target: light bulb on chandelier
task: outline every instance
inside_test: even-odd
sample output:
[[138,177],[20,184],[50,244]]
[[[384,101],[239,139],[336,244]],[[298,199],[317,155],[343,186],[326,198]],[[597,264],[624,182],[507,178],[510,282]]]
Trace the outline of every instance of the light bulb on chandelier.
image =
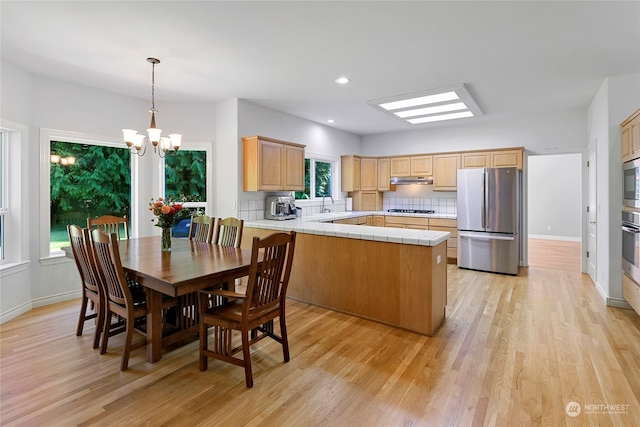
[[165,157],[166,153],[171,151],[175,154],[181,146],[182,134],[169,134],[169,137],[161,137],[162,130],[156,127],[155,114],[157,111],[155,108],[155,65],[161,62],[155,58],[147,58],[147,61],[152,64],[152,93],[151,91],[152,104],[150,112],[151,114],[151,123],[147,131],[148,137],[142,134],[138,134],[136,130],[132,129],[122,129],[124,140],[126,144],[130,149],[132,153],[141,156],[145,154],[147,146],[149,143],[153,146],[154,152],[157,152],[160,157]]

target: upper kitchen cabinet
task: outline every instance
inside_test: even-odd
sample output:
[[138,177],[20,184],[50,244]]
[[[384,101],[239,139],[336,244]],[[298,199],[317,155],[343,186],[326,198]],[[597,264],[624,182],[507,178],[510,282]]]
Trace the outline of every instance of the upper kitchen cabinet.
[[504,167],[515,167],[522,170],[523,160],[523,150],[521,147],[516,149],[498,150],[492,151],[470,152],[465,152],[461,153],[461,169],[474,168],[487,168],[491,167],[495,168]]
[[495,168],[506,167],[515,167],[521,171],[523,167],[523,149],[517,149],[515,150],[504,150],[491,152],[491,167]]
[[391,191],[390,176],[391,178],[390,169],[390,158],[381,158],[377,160],[378,170],[378,182],[377,191]]
[[390,175],[393,177],[406,177],[411,176],[411,157],[395,157],[390,159]]
[[622,138],[622,161],[625,162],[639,158],[640,158],[640,109],[639,109],[634,113],[621,124]]
[[304,145],[294,143],[261,136],[242,137],[243,143],[243,191],[304,191]]
[[348,192],[361,190],[361,159],[359,156],[349,155],[341,156],[341,191]]
[[377,158],[366,158],[362,157],[361,160],[361,184],[360,189],[364,191],[374,190],[378,190],[378,162]]
[[461,159],[461,154],[445,154],[441,155],[433,155],[433,191],[457,191],[457,171],[460,167]]
[[433,176],[433,156],[429,155],[427,156],[411,156],[411,176]]
[[489,152],[470,152],[466,153],[462,153],[461,158],[461,169],[474,168],[486,168],[491,167],[491,156]]

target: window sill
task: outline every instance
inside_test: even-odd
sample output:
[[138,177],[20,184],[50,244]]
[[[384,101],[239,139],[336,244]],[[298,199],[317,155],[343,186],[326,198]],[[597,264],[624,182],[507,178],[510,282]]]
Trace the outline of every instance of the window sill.
[[8,263],[0,265],[0,278],[8,277],[8,276],[16,274],[27,270],[30,263],[28,259],[27,261]]
[[45,257],[40,259],[40,264],[43,266],[47,266],[63,264],[73,262],[71,258],[66,257],[64,251],[57,251],[52,253],[49,257]]

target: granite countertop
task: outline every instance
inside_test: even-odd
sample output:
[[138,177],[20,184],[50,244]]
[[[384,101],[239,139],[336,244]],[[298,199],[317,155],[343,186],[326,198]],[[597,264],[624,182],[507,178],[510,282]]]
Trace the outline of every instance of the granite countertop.
[[335,212],[305,215],[299,218],[281,221],[265,220],[245,221],[245,227],[266,229],[280,231],[295,231],[301,233],[367,240],[428,246],[435,246],[447,240],[450,236],[450,232],[409,229],[346,224],[333,224],[331,221],[371,215],[404,216],[452,219],[457,217],[453,214],[430,214],[394,213],[383,211],[351,211],[347,212]]

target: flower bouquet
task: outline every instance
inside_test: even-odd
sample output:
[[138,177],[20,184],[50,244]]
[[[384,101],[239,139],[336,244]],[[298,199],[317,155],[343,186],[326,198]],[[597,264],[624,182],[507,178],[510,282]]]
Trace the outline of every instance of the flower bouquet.
[[166,200],[161,197],[156,200],[152,199],[149,205],[149,209],[155,217],[151,221],[155,221],[155,225],[162,228],[162,251],[171,251],[171,228],[177,224],[181,220],[190,217],[191,214],[189,209],[183,209],[182,203],[176,203],[169,200]]

